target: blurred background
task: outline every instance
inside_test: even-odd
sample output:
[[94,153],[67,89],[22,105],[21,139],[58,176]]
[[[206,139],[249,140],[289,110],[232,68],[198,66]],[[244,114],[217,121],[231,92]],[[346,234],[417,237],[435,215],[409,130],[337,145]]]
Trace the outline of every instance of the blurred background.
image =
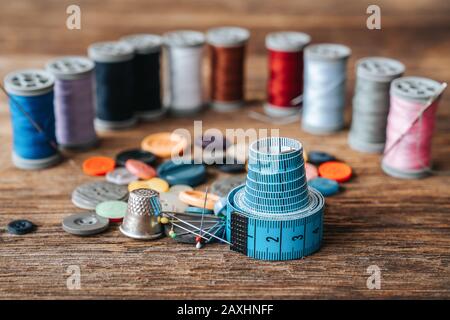
[[[341,1],[328,0],[125,0],[0,0],[0,78],[11,70],[24,67],[41,67],[52,56],[68,54],[85,54],[89,44],[97,41],[114,40],[124,35],[134,33],[163,33],[170,30],[186,28],[204,31],[213,26],[236,25],[251,29],[249,48],[250,57],[247,61],[247,99],[265,100],[266,51],[264,41],[267,33],[280,30],[294,30],[310,33],[313,43],[324,42],[337,42],[350,46],[353,52],[349,64],[349,95],[353,92],[354,65],[356,60],[363,57],[376,55],[387,56],[401,60],[407,67],[406,75],[421,75],[440,81],[450,81],[450,0],[385,0],[381,1],[351,0]],[[81,7],[81,30],[69,30],[66,26],[66,8],[73,3]],[[366,26],[367,8],[371,3],[381,7],[381,30],[368,30]],[[2,115],[6,108],[1,108]],[[3,96],[0,101],[5,101]]]
[[[309,1],[305,0],[146,0],[0,0],[0,72],[2,76],[13,68],[10,63],[27,65],[27,55],[33,55],[39,60],[39,55],[86,54],[87,45],[97,41],[113,40],[130,33],[148,32],[160,34],[170,30],[188,28],[204,31],[213,26],[234,25],[249,28],[252,32],[249,48],[250,55],[265,55],[264,37],[268,32],[280,30],[295,30],[310,33],[313,42],[339,42],[350,46],[354,52],[348,66],[353,67],[355,60],[368,55],[388,55],[402,60],[407,65],[407,73],[424,75],[441,81],[449,78],[450,34],[450,0],[385,0],[381,1],[349,0],[344,1],[328,0]],[[368,30],[366,26],[366,9],[371,3],[381,7],[382,30]],[[81,7],[81,30],[67,30],[66,25],[66,9],[71,3]],[[261,67],[258,60],[248,60],[249,92],[259,96],[258,91],[264,92],[263,78],[256,76],[258,83],[252,82],[252,69]],[[425,70],[420,69],[429,59],[435,62]]]

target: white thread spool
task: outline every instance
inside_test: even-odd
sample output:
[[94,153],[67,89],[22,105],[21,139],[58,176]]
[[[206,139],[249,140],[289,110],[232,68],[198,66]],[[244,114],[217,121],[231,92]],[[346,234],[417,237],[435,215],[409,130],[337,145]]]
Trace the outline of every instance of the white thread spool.
[[343,128],[344,124],[345,93],[346,79],[346,67],[348,58],[352,51],[346,46],[338,44],[318,44],[309,46],[305,50],[304,96],[303,107],[302,127],[306,131],[315,134],[328,134],[339,130]]
[[167,49],[166,53],[168,60],[168,90],[170,111],[175,115],[189,115],[194,114],[201,110],[204,103],[203,98],[202,66],[203,50],[205,39],[203,33],[195,31],[184,30],[166,33],[164,36],[164,43]]

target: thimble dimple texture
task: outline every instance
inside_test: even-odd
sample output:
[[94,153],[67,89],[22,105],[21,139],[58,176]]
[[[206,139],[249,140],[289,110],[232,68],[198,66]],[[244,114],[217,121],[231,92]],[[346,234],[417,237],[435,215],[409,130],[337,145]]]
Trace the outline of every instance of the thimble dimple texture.
[[130,214],[142,215],[157,216],[161,213],[161,205],[159,199],[159,193],[153,190],[149,189],[138,189],[131,192],[129,197],[128,206],[128,210]]

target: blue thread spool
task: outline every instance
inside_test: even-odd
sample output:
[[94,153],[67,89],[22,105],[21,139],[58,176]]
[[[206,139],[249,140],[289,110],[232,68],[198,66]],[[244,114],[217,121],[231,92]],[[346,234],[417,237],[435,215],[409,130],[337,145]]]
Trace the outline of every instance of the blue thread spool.
[[305,67],[304,72],[304,92],[302,120],[302,129],[313,134],[328,134],[342,129],[344,125],[345,94],[347,73],[346,70],[347,62],[351,52],[350,48],[343,45],[326,43],[311,45],[305,49],[304,62]]
[[226,234],[227,240],[232,243],[231,250],[239,252],[256,259],[267,260],[288,260],[301,258],[319,250],[322,242],[323,230],[324,197],[316,190],[308,187],[306,182],[302,147],[301,143],[293,139],[276,137],[258,140],[251,145],[249,151],[249,170],[246,183],[232,190],[229,194],[227,200]]
[[[10,96],[10,106],[13,134],[13,144],[12,161],[15,166],[22,169],[40,169],[49,167],[56,164],[62,159],[56,147],[55,126],[55,121],[53,103],[53,93],[54,79],[52,75],[42,70],[28,69],[30,70],[21,70],[10,73],[4,78],[5,89]],[[39,132],[33,125],[33,124],[21,110],[21,107],[31,118],[44,132]]]
[[136,115],[140,120],[157,120],[166,112],[162,105],[161,92],[160,67],[160,60],[162,45],[162,37],[152,34],[134,34],[120,39],[133,47],[135,54],[133,61],[133,81],[134,85],[133,100],[133,104]]
[[125,42],[99,42],[91,45],[88,49],[88,55],[95,63],[96,93],[96,116],[94,124],[97,130],[115,130],[128,128],[134,125],[137,120],[134,114],[134,108],[131,106],[133,97],[133,65],[132,61],[134,56],[133,48]]

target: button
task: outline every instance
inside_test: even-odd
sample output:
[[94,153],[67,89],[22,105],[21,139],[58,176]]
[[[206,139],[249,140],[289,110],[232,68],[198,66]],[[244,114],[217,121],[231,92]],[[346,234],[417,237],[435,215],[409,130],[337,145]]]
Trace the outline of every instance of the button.
[[235,163],[233,164],[225,164],[217,165],[217,167],[220,171],[228,173],[240,173],[246,171],[246,166],[245,164],[241,164]]
[[320,176],[326,178],[340,182],[344,182],[350,179],[352,175],[352,168],[343,162],[333,161],[328,162],[322,163],[319,167],[318,171]]
[[190,191],[194,189],[191,186],[187,185],[177,184],[179,185],[172,185],[174,186],[170,187],[169,192],[175,192],[173,193],[179,192],[177,193],[184,191]]
[[160,201],[163,213],[164,211],[180,213],[184,213],[188,205],[180,200],[179,197],[178,193],[167,192],[165,193],[161,193],[160,196]]
[[169,184],[164,180],[156,177],[151,179],[143,181],[136,181],[129,184],[128,188],[129,192],[130,192],[137,189],[151,189],[161,193],[169,191]]
[[129,171],[134,175],[140,178],[141,179],[150,179],[156,176],[156,172],[154,168],[148,165],[141,161],[133,159],[129,159],[125,162],[125,166],[128,171]]
[[101,217],[92,212],[87,213],[82,213],[71,215],[65,218],[62,223],[63,230],[67,232],[75,235],[84,236],[94,235],[100,233],[104,231],[108,228],[109,224],[109,220],[105,218]]
[[98,181],[96,182],[91,182],[83,184],[79,186],[73,191],[72,196],[72,201],[74,205],[80,208],[89,210],[93,210],[99,203],[110,200],[127,200],[128,192],[126,187],[103,181]]
[[11,234],[19,235],[23,235],[31,232],[35,230],[35,226],[31,221],[20,219],[22,220],[15,220],[10,222],[7,226],[8,232]]
[[214,205],[216,201],[218,201],[220,197],[214,194],[208,193],[206,201],[206,204],[205,201],[206,194],[205,192],[193,190],[194,191],[186,191],[180,192],[179,197],[180,200],[189,205],[201,208],[205,207],[206,208],[212,210],[214,209]]
[[308,162],[317,166],[325,162],[332,161],[336,160],[335,159],[335,157],[325,152],[319,151],[312,151],[308,153]]
[[115,169],[115,163],[114,159],[107,157],[97,156],[95,157],[91,157],[85,160],[82,165],[83,171],[85,174],[93,176],[101,176]]
[[127,203],[123,201],[106,201],[97,205],[95,209],[97,215],[101,217],[106,218],[110,220],[110,222],[120,222],[124,218],[127,211]]
[[305,163],[305,169],[307,181],[311,180],[318,177],[318,172],[317,168],[313,165],[309,163]]
[[233,176],[219,179],[213,182],[210,189],[211,193],[219,195],[221,197],[227,197],[228,193],[233,189],[243,184],[245,184],[246,180],[246,175],[240,175],[238,176]]
[[214,149],[221,150],[225,151],[231,143],[226,139],[226,137],[221,134],[216,135],[206,134],[208,135],[197,136],[195,140],[195,145],[196,145],[204,149],[208,147],[210,147],[207,149]]
[[143,140],[141,144],[141,148],[146,151],[150,152],[161,158],[170,158],[174,154],[181,154],[188,144],[186,139],[180,135],[174,133],[168,132],[162,132],[149,135]]
[[156,157],[153,153],[139,149],[130,149],[120,152],[116,157],[116,161],[117,165],[121,166],[125,166],[125,162],[130,159],[138,160],[143,162],[147,164],[148,165],[153,165],[156,161]]
[[318,190],[323,196],[328,197],[326,196],[331,196],[338,193],[339,191],[339,185],[336,181],[324,178],[319,177],[312,180],[308,181],[308,185]]
[[158,176],[162,178],[167,181],[171,185],[182,184],[189,185],[193,187],[203,183],[206,179],[206,167],[201,164],[195,164],[185,163],[177,164],[170,160],[160,165],[157,170]]
[[119,167],[111,171],[106,174],[106,180],[109,182],[119,185],[127,185],[132,182],[138,180],[139,178],[134,175],[125,168],[121,167]]

